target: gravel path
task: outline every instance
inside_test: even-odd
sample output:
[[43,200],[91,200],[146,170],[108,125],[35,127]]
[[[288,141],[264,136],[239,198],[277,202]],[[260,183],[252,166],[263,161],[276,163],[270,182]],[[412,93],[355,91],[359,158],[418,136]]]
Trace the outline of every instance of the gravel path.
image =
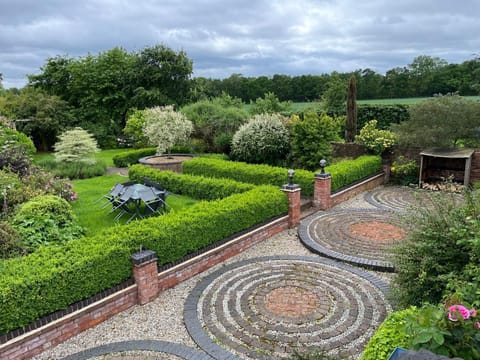
[[[156,300],[143,306],[135,306],[98,325],[79,334],[56,347],[34,357],[35,360],[59,359],[92,348],[116,342],[132,340],[154,340],[182,345],[190,348],[194,351],[199,348],[188,333],[183,320],[184,303],[194,287],[209,275],[240,261],[245,261],[263,256],[292,256],[321,258],[317,255],[312,253],[302,245],[297,235],[297,229],[290,229],[274,236],[236,256],[160,294]],[[170,352],[138,352],[119,353],[88,358],[106,360],[135,358],[140,359],[178,359],[179,357]],[[364,199],[364,194],[360,195],[341,205],[341,209],[350,208],[373,208]],[[363,270],[366,273],[381,279],[387,283],[391,280],[392,274]],[[356,341],[363,344],[373,331],[368,331],[358,337]],[[76,359],[72,355],[69,359]]]

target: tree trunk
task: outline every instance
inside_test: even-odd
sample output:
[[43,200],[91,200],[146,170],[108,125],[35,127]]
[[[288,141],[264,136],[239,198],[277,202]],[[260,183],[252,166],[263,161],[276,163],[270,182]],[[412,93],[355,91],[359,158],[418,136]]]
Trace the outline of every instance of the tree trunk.
[[357,116],[356,93],[356,81],[354,76],[352,76],[349,82],[347,97],[346,119],[345,134],[345,142],[353,142],[356,134],[357,126]]

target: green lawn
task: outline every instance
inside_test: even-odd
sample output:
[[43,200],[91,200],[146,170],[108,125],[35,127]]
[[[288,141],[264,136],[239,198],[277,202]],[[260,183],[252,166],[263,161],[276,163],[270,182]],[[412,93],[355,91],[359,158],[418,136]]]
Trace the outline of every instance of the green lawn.
[[[108,175],[104,176],[72,181],[74,185],[74,189],[78,194],[79,198],[71,203],[74,211],[79,221],[80,225],[86,229],[86,235],[90,236],[102,229],[120,224],[124,224],[129,217],[125,216],[118,221],[114,221],[114,214],[108,214],[109,208],[101,209],[101,202],[94,204],[95,201],[105,194],[117,183],[128,181],[128,178],[118,175]],[[183,208],[191,206],[199,201],[185,196],[171,195],[167,197],[167,204],[171,211],[177,211]]]

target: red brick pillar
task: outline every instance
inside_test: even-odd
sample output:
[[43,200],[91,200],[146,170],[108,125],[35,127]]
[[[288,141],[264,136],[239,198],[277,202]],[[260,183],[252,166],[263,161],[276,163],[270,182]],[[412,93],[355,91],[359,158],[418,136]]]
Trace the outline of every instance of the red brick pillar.
[[288,220],[290,228],[294,228],[300,223],[301,215],[301,189],[299,185],[294,184],[293,186],[289,185],[283,185],[282,190],[288,195],[289,203],[289,207],[288,214],[289,218]]
[[319,208],[321,210],[328,210],[331,206],[331,173],[321,173],[319,174],[315,174],[314,183],[314,188],[313,207]]
[[145,304],[153,300],[157,297],[159,290],[157,263],[157,258],[155,252],[148,250],[143,250],[132,254],[131,258],[133,265],[133,273],[135,281],[137,285],[137,293],[138,303],[141,305]]

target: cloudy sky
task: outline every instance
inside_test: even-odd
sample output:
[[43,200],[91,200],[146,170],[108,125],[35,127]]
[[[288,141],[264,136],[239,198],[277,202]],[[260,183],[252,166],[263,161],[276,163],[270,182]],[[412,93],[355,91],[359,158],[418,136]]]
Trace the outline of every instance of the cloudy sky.
[[0,71],[3,75],[3,87],[21,87],[27,82],[26,74],[37,73],[48,57],[63,55],[75,57],[107,50],[117,46],[133,51],[160,43],[176,50],[185,50],[193,62],[195,76],[222,78],[235,73],[251,76],[281,74],[298,75],[350,71],[361,68],[369,68],[382,73],[394,67],[407,65],[418,55],[438,56],[452,63],[459,63],[480,55],[480,0],[474,0],[255,0],[248,1],[208,0],[0,0]]

